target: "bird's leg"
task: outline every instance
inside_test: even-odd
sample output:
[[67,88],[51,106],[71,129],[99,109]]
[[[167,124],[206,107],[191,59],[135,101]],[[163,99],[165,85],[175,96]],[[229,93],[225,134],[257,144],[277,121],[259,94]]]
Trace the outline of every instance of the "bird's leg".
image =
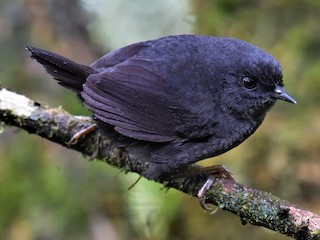
[[94,131],[97,129],[97,125],[95,124],[93,124],[81,130],[74,134],[70,140],[69,140],[67,144],[69,145],[73,145],[77,143],[81,137],[85,136]]
[[197,194],[198,200],[202,208],[208,211],[212,214],[216,212],[218,208],[213,208],[209,205],[205,203],[206,197],[206,195],[208,191],[212,185],[215,179],[215,178],[220,177],[228,179],[235,181],[232,175],[232,172],[227,169],[224,165],[215,165],[213,166],[201,168],[199,170],[199,174],[204,173],[209,175],[208,179],[200,189]]
[[209,206],[205,203],[206,195],[206,194],[212,185],[214,181],[215,177],[214,175],[210,175],[205,183],[198,192],[198,194],[197,195],[200,206],[204,209],[211,212],[212,213],[213,213],[219,208],[215,208],[215,209]]
[[212,185],[215,179],[215,178],[220,177],[228,179],[235,181],[232,175],[232,172],[227,169],[224,165],[213,165],[213,166],[201,168],[199,169],[198,174],[205,174],[209,176],[207,180],[198,192],[197,196],[201,207],[206,210],[210,212],[212,214],[216,212],[218,208],[213,208],[209,205],[205,203],[206,197],[206,195],[208,191]]
[[208,211],[213,212],[214,212],[212,208],[205,203],[206,197],[206,195],[213,183],[215,178],[223,178],[228,179],[232,181],[235,181],[232,175],[232,172],[228,170],[225,166],[221,165],[215,165],[207,167],[202,167],[184,170],[177,173],[172,176],[174,178],[180,178],[193,176],[202,175],[207,175],[208,177],[207,181],[203,185],[198,192],[197,196],[200,204],[202,208]]

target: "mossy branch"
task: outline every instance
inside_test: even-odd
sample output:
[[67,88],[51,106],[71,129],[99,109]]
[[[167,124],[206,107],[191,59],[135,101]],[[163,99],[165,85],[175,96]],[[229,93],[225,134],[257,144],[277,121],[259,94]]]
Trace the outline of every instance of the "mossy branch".
[[[7,125],[15,126],[64,146],[75,150],[87,156],[98,156],[98,159],[126,171],[136,172],[141,175],[143,171],[143,167],[139,165],[133,155],[127,152],[125,148],[120,148],[113,146],[112,142],[98,131],[93,132],[73,145],[67,144],[75,133],[93,124],[93,120],[89,117],[81,117],[71,115],[62,109],[51,109],[44,106],[23,96],[3,88],[0,88],[0,121]],[[229,211],[240,217],[242,223],[250,223],[254,225],[262,226],[297,239],[320,239],[320,216],[309,211],[303,210],[284,200],[282,200],[268,193],[250,188],[234,181],[226,179],[216,179],[209,191],[207,195],[206,202],[216,205],[221,209]],[[188,194],[196,197],[199,190],[206,180],[207,176],[196,176],[198,177],[184,178],[177,180],[170,180],[164,183],[166,187],[174,188]]]

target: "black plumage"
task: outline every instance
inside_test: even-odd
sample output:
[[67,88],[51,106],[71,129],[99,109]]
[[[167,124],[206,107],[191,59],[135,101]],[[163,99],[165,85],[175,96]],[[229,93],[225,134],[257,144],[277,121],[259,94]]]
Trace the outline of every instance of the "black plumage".
[[144,176],[155,179],[164,174],[177,172],[182,168],[197,161],[224,153],[239,144],[254,132],[264,119],[266,113],[278,99],[296,103],[283,89],[281,66],[271,55],[256,47],[243,41],[231,38],[190,35],[176,35],[130,45],[107,54],[88,67],[74,62],[58,55],[44,50],[28,47],[32,57],[42,64],[46,69],[61,85],[74,91],[80,98],[85,106],[89,109],[100,126],[128,138],[128,149],[133,152],[142,163],[148,163]]

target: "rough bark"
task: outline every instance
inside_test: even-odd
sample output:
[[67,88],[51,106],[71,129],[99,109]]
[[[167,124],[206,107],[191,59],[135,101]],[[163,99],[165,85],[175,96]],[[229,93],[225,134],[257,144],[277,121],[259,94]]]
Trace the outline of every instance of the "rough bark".
[[[113,146],[111,141],[97,131],[93,132],[73,145],[68,143],[75,133],[93,124],[93,120],[89,117],[81,117],[71,115],[62,109],[51,109],[42,105],[23,96],[7,90],[8,89],[0,88],[0,121],[7,125],[15,126],[42,137],[60,144],[62,146],[76,150],[87,156],[97,156],[98,159],[112,165],[125,171],[132,171],[141,174],[143,171],[143,167],[133,161],[134,157],[126,152],[126,148],[118,148]],[[278,198],[268,193],[248,187],[228,179],[219,178],[215,180],[206,197],[206,203],[210,203],[219,207],[220,209],[229,211],[240,217],[243,224],[250,223],[254,225],[262,226],[297,239],[320,239],[320,216],[311,212],[301,209],[286,201]],[[167,187],[174,188],[192,196],[196,197],[199,190],[207,179],[207,176],[195,176],[197,177],[182,178],[178,180],[169,180],[161,183]],[[191,168],[196,168],[199,166],[191,166]]]

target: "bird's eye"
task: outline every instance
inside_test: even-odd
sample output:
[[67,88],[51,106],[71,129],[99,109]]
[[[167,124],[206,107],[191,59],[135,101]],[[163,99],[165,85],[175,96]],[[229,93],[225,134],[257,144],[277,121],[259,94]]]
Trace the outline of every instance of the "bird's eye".
[[247,77],[243,77],[243,81],[244,87],[248,89],[249,90],[253,90],[257,88],[257,81],[254,79]]

